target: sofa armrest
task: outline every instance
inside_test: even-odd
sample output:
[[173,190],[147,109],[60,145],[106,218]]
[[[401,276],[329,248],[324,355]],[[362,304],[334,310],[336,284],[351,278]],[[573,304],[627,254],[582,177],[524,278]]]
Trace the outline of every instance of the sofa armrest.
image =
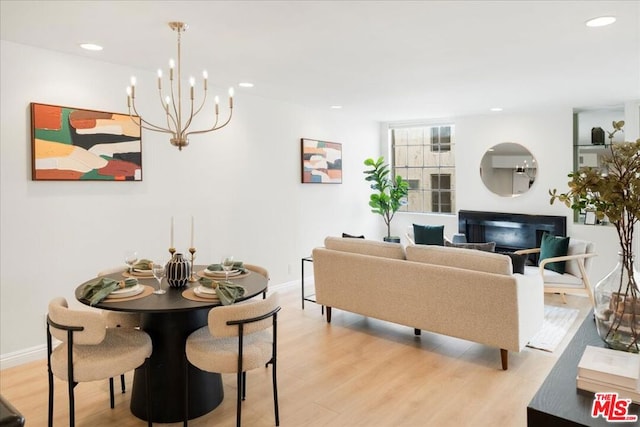
[[524,249],[516,251],[513,253],[520,255],[525,254],[540,253],[540,248],[533,248],[529,249]]

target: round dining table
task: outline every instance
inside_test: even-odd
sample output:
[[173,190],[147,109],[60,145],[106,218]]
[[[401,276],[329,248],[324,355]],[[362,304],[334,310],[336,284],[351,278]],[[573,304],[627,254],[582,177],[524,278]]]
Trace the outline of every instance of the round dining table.
[[[190,364],[186,364],[185,347],[187,337],[194,331],[208,324],[208,313],[211,309],[221,305],[218,299],[209,301],[202,299],[198,301],[184,297],[182,293],[200,285],[194,281],[182,288],[168,287],[166,279],[163,279],[163,288],[168,290],[165,294],[150,294],[143,297],[133,299],[125,298],[121,301],[108,298],[92,306],[106,310],[139,313],[141,317],[141,328],[151,336],[153,351],[149,359],[150,393],[152,412],[152,421],[162,423],[180,422],[184,418],[184,391],[185,372],[188,372],[189,402],[189,418],[197,418],[213,410],[222,402],[224,395],[221,374],[202,371]],[[130,406],[132,413],[139,418],[147,420],[145,384],[146,376],[144,366],[135,369]],[[249,273],[229,278],[233,283],[244,287],[245,295],[237,301],[253,298],[267,290],[268,278],[250,270]],[[77,287],[75,292],[76,300],[89,306],[89,302],[81,298],[84,286],[99,279],[93,278]],[[153,277],[147,278],[138,277],[139,284],[158,288],[158,283]],[[123,280],[123,272],[102,276],[119,280]],[[202,271],[206,266],[194,266],[194,271]]]

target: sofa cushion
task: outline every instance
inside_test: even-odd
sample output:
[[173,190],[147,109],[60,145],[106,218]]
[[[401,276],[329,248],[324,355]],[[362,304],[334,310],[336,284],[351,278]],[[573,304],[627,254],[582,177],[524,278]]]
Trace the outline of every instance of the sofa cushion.
[[343,238],[330,236],[330,237],[325,238],[325,247],[328,249],[380,257],[405,260],[404,247],[400,244],[396,243],[382,242],[364,239]]
[[[569,237],[559,237],[545,232],[542,237],[540,249],[540,261],[550,258],[568,255]],[[564,274],[566,269],[566,261],[561,261],[559,262],[553,262],[546,264],[544,268],[556,272],[560,274]]]
[[528,254],[517,254],[510,252],[499,252],[499,253],[510,257],[512,264],[512,269],[513,273],[524,274],[525,272],[525,268],[526,262],[528,258]]
[[495,242],[477,243],[455,243],[445,240],[444,246],[460,248],[468,249],[472,249],[484,251],[489,252],[495,252],[495,248],[496,244]]
[[428,245],[435,245],[444,246],[444,225],[427,225],[413,224],[414,234],[414,238],[415,244]]
[[500,254],[470,249],[447,247],[441,247],[430,245],[409,245],[406,249],[406,254],[407,260],[412,261],[484,272],[497,274],[508,275],[512,275],[512,266],[511,259],[507,256]]

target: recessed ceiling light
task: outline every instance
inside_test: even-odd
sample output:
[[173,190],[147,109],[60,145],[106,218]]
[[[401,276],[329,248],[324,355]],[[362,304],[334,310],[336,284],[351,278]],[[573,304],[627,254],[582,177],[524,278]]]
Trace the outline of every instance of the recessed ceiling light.
[[503,111],[503,108],[499,107],[494,107],[490,108],[490,111],[494,112],[498,112]]
[[84,43],[80,44],[80,47],[86,50],[96,51],[100,51],[103,50],[103,47],[99,45],[91,43]]
[[244,88],[250,88],[254,87],[254,84],[249,82],[242,82],[237,85]]
[[601,16],[603,17],[599,17],[588,20],[585,24],[589,27],[599,27],[606,26],[612,24],[616,22],[616,18],[612,16]]
[[329,108],[334,109],[341,109],[344,108],[340,105],[333,105]]

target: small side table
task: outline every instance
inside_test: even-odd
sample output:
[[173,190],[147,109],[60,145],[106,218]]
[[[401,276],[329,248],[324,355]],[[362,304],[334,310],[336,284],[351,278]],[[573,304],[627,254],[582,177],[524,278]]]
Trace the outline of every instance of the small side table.
[[[313,257],[311,256],[301,258],[301,298],[302,308],[304,311],[305,301],[316,303],[315,297],[315,293],[311,294],[305,294],[305,262],[313,263]],[[324,314],[324,306],[322,306],[322,314]]]

